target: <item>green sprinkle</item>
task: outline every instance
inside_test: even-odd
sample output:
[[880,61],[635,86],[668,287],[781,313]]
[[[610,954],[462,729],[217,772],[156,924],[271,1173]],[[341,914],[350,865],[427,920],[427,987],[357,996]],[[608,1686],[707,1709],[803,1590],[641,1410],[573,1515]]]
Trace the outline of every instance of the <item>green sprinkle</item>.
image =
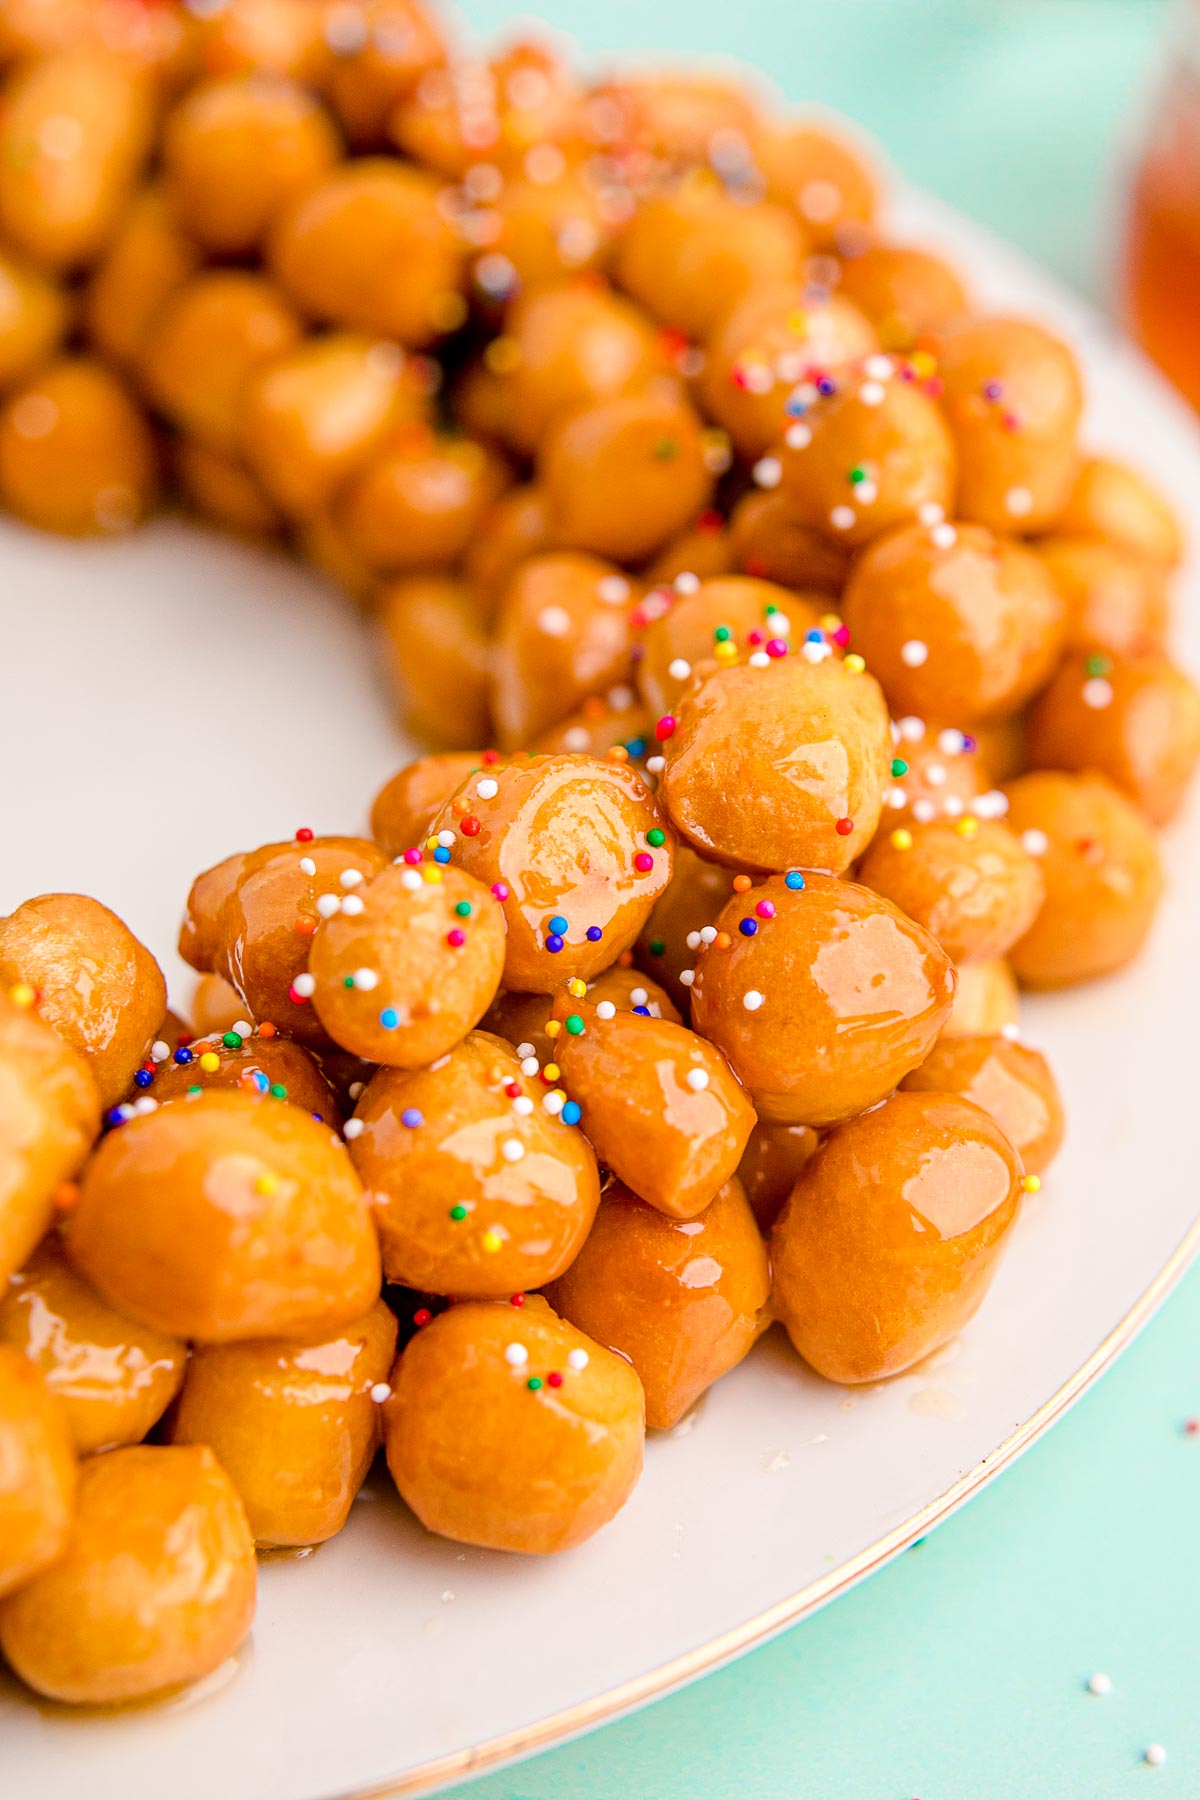
[[585,1028],[584,1020],[579,1014],[570,1014],[565,1021],[565,1027],[569,1035],[576,1036],[583,1035]]
[[541,1377],[535,1375],[529,1378],[526,1385],[530,1391],[535,1392],[541,1389],[543,1385],[543,1381]]
[[779,607],[774,603],[768,603],[765,607],[765,617],[769,618],[780,611]]
[[459,1222],[466,1219],[468,1211],[467,1207],[463,1203],[459,1203],[450,1208],[449,1215],[452,1220]]
[[462,900],[455,904],[454,910],[456,915],[463,918],[469,917],[472,911],[472,907],[470,901]]
[[867,479],[867,471],[860,465],[850,469],[848,480],[853,485],[857,485]]
[[895,758],[891,764],[891,773],[894,778],[899,778],[904,776],[909,770],[909,766],[907,762],[900,758]]
[[655,443],[652,454],[657,461],[671,461],[676,459],[679,453],[679,447],[677,442],[673,437],[665,436]]
[[277,1083],[271,1086],[269,1091],[271,1096],[282,1100],[287,1098],[288,1089],[284,1085]]
[[203,1091],[200,1085],[189,1086],[187,1090],[188,1097],[198,1095]]
[[222,1040],[224,1047],[231,1049],[238,1049],[242,1047],[243,1039],[241,1035],[233,1031],[229,1031],[224,1034]]
[[715,628],[713,635],[715,641],[719,643],[729,641],[732,635],[730,628],[724,624]]
[[343,982],[343,987],[346,989],[352,989],[354,986],[354,979],[352,975],[344,977]]
[[647,843],[652,847],[657,848],[662,846],[665,842],[665,832],[659,828],[653,828],[646,833]]
[[663,956],[666,947],[664,941],[660,939],[651,939],[648,946],[650,954],[656,957]]
[[1091,656],[1085,660],[1085,672],[1090,677],[1103,677],[1110,673],[1112,666],[1111,660],[1105,656]]

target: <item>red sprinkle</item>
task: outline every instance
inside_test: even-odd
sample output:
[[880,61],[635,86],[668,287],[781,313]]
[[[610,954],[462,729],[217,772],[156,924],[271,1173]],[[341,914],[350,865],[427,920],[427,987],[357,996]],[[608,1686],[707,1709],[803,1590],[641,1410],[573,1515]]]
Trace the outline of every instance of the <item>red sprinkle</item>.
[[499,760],[499,752],[494,749],[488,749],[483,752],[482,761],[485,765],[492,766]]
[[848,817],[837,820],[835,828],[838,834],[844,836],[850,835],[854,829],[854,821]]
[[755,628],[747,633],[747,641],[750,645],[757,646],[763,642],[763,632]]
[[463,835],[470,837],[477,836],[481,828],[479,819],[473,815],[466,815],[459,821],[459,827]]
[[413,1323],[417,1328],[421,1328],[428,1324],[432,1319],[433,1315],[430,1309],[422,1307],[416,1310],[413,1316]]
[[695,528],[698,532],[706,534],[716,534],[724,529],[724,517],[717,509],[708,509],[700,514],[695,521]]
[[553,1388],[557,1388],[561,1386],[563,1381],[563,1377],[561,1373],[557,1371],[550,1371],[547,1376],[547,1385]]
[[522,1291],[514,1294],[510,1298],[510,1304],[515,1307],[519,1308],[523,1306],[525,1302],[525,1295]]
[[522,1090],[519,1083],[513,1081],[505,1085],[504,1090],[505,1095],[511,1099],[520,1097]]
[[655,728],[656,739],[660,742],[666,741],[674,734],[676,727],[676,719],[671,715],[665,714],[657,722]]
[[1200,1418],[1192,1417],[1185,1422],[1184,1429],[1185,1435],[1192,1436],[1200,1435]]
[[652,870],[654,866],[654,857],[646,852],[640,852],[634,856],[634,868],[643,874]]
[[299,828],[295,833],[295,840],[298,842],[309,842],[313,840],[314,832],[309,828]]
[[466,939],[465,934],[460,928],[453,928],[447,934],[446,942],[451,947],[457,948],[464,946]]

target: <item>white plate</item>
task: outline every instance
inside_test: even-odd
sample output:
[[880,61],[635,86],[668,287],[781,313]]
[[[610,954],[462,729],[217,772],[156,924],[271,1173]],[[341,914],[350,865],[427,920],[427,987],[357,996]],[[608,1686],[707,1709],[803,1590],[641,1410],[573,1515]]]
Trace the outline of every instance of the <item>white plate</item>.
[[[775,1333],[706,1402],[689,1428],[650,1443],[644,1480],[618,1521],[563,1559],[535,1562],[467,1550],[426,1536],[380,1482],[367,1491],[343,1534],[308,1560],[265,1564],[252,1647],[200,1690],[164,1707],[95,1716],[42,1707],[0,1685],[0,1771],[7,1794],[60,1800],[320,1800],[333,1795],[410,1792],[579,1728],[702,1670],[801,1615],[920,1534],[1043,1429],[1133,1333],[1194,1248],[1195,1017],[1200,991],[1195,925],[1200,884],[1200,818],[1170,837],[1173,888],[1148,956],[1126,977],[1028,1007],[1028,1035],[1050,1053],[1065,1090],[1071,1130],[1063,1157],[1023,1217],[989,1300],[960,1343],[915,1374],[854,1394],[812,1378]],[[357,620],[306,573],[273,557],[165,521],[125,544],[75,548],[5,525],[0,533],[6,675],[0,730],[0,910],[45,888],[85,886],[118,909],[179,976],[170,946],[190,876],[221,854],[310,825],[319,830],[360,828],[373,787],[402,759]],[[1084,354],[1091,393],[1090,440],[1141,462],[1200,521],[1200,451],[1193,423],[1131,349],[1017,255],[932,202],[907,198],[902,225],[951,246],[988,302],[1058,322]],[[1181,646],[1199,664],[1200,606],[1193,578]]]

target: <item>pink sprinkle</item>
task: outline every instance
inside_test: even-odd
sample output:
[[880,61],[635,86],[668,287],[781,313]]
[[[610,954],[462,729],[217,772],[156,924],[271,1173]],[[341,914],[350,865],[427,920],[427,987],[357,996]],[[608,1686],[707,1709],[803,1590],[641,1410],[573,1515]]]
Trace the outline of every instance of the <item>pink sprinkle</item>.
[[403,859],[406,864],[413,865],[421,863],[423,859],[423,854],[420,848],[414,847],[409,847],[403,853]]
[[464,932],[458,928],[453,928],[447,934],[447,943],[452,947],[461,947],[466,941]]
[[634,856],[634,868],[643,874],[652,870],[654,866],[654,857],[646,852],[640,852]]
[[848,626],[843,623],[834,631],[833,636],[834,642],[840,647],[844,647],[849,644],[851,635]]
[[747,639],[748,643],[754,646],[760,645],[763,641],[763,633],[756,628],[747,633]]
[[757,903],[755,910],[759,917],[765,919],[770,919],[775,916],[776,910],[774,903],[768,900],[763,900]]
[[662,716],[657,722],[655,728],[656,739],[660,742],[667,740],[673,735],[676,729],[676,719],[671,715],[667,714]]
[[785,639],[776,638],[768,641],[766,645],[766,653],[773,658],[778,658],[786,656],[788,652],[788,645]]
[[491,893],[496,900],[501,902],[506,901],[509,897],[510,891],[506,882],[502,881],[496,881],[491,888]]

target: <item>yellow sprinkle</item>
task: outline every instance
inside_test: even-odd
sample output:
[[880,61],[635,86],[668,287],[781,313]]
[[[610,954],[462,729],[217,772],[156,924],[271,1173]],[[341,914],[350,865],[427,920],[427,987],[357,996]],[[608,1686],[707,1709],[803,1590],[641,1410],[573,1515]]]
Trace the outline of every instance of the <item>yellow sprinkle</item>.
[[268,1196],[276,1192],[279,1186],[279,1178],[275,1174],[267,1172],[259,1176],[255,1183],[255,1190],[259,1195]]
[[936,360],[929,352],[917,350],[910,356],[909,361],[914,373],[920,378],[925,378],[932,375],[937,367]]
[[895,849],[903,851],[911,848],[913,841],[911,832],[903,827],[892,832],[890,842]]
[[864,658],[859,653],[851,653],[844,658],[844,667],[849,671],[855,673],[863,673],[866,667]]
[[29,1008],[33,1006],[36,996],[36,990],[30,985],[24,982],[15,984],[9,991],[9,997],[16,1006],[23,1008]]
[[789,313],[786,321],[788,330],[797,337],[805,337],[809,330],[809,319],[807,314],[798,308]]
[[723,663],[733,663],[739,660],[740,653],[736,645],[730,639],[714,645],[714,658]]
[[210,1051],[202,1055],[199,1060],[201,1069],[209,1074],[217,1072],[220,1066],[220,1060],[217,1054]]
[[546,1035],[551,1038],[557,1037],[560,1033],[562,1028],[560,1022],[556,1020],[551,1020],[546,1023],[545,1029]]
[[488,1230],[482,1236],[481,1242],[483,1250],[489,1253],[496,1253],[502,1248],[502,1240],[499,1234],[493,1230]]
[[974,837],[978,830],[978,822],[976,818],[969,816],[964,816],[957,821],[955,828],[958,834],[966,838]]
[[548,1082],[552,1083],[556,1081],[560,1078],[561,1070],[555,1063],[551,1062],[545,1065],[542,1072]]
[[1039,1191],[1041,1185],[1040,1178],[1034,1175],[1028,1175],[1023,1178],[1022,1186],[1027,1193],[1034,1193]]
[[567,983],[569,993],[575,998],[581,998],[585,996],[587,992],[587,984],[577,977],[572,979]]
[[821,616],[819,622],[821,629],[827,632],[833,632],[840,628],[842,621],[838,615],[830,613]]
[[437,835],[433,835],[426,839],[425,844],[425,848],[432,851],[438,847],[439,841]]
[[438,884],[442,882],[443,876],[440,867],[426,866],[424,872],[424,879],[426,883],[433,884]]

